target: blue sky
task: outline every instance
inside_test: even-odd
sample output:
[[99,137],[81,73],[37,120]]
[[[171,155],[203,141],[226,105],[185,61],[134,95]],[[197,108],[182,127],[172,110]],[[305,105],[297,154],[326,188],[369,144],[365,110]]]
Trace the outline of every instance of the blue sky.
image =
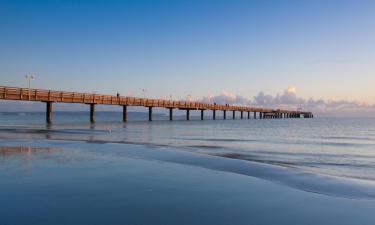
[[31,85],[41,88],[107,93],[119,93],[142,97],[142,89],[147,89],[147,97],[165,97],[172,94],[174,99],[184,98],[189,94],[196,98],[225,92],[250,98],[262,91],[272,95],[283,92],[288,86],[295,86],[300,97],[328,100],[332,99],[365,101],[371,104],[375,103],[375,67],[375,1],[318,0],[272,1],[203,1],[180,1],[176,0],[152,1],[57,1],[0,1],[0,85],[27,86],[24,74],[35,73],[37,78]]

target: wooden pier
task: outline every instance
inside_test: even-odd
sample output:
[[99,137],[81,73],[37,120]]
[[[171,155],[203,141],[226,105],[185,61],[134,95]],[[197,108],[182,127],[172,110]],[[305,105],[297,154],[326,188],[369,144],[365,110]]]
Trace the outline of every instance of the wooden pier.
[[190,121],[190,110],[201,110],[201,120],[204,120],[204,111],[212,111],[212,117],[214,121],[216,118],[216,111],[223,111],[223,119],[226,119],[226,111],[232,111],[232,118],[236,119],[236,112],[240,112],[240,119],[243,119],[244,113],[247,113],[247,118],[251,119],[251,113],[254,113],[252,118],[256,119],[258,114],[259,119],[294,118],[313,118],[313,114],[309,112],[288,110],[259,108],[246,106],[226,105],[213,104],[197,102],[165,100],[161,99],[155,99],[109,95],[92,94],[75,92],[57,91],[52,90],[34,89],[0,86],[0,99],[5,100],[28,101],[37,101],[46,103],[46,123],[52,123],[52,107],[53,103],[68,103],[85,104],[89,105],[90,111],[90,122],[95,123],[95,106],[99,104],[106,105],[118,105],[123,107],[123,122],[126,122],[128,118],[127,113],[127,106],[137,106],[148,107],[149,121],[152,121],[152,111],[154,107],[157,107],[169,109],[169,119],[173,121],[173,109],[186,110],[186,119]]

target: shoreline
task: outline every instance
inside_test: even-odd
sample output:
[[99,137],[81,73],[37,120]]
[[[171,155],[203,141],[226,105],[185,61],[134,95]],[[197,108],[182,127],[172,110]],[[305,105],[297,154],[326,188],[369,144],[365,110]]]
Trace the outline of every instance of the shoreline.
[[[297,168],[291,168],[280,165],[271,164],[210,154],[206,153],[190,151],[186,148],[181,147],[134,143],[125,143],[72,140],[50,139],[40,139],[36,140],[24,139],[16,139],[5,141],[0,138],[0,148],[7,147],[22,147],[34,149],[59,149],[64,152],[64,146],[69,145],[68,149],[79,149],[91,152],[101,148],[108,149],[108,154],[118,154],[119,157],[124,157],[148,160],[157,160],[162,162],[171,163],[202,168],[217,171],[257,178],[286,186],[297,190],[329,196],[341,198],[371,200],[375,200],[375,182],[346,177],[341,177],[324,174],[315,173]],[[102,150],[101,153],[105,154]]]

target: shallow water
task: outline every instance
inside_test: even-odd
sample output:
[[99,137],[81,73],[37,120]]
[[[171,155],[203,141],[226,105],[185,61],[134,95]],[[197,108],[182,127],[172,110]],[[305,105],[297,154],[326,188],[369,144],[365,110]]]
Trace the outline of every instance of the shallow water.
[[44,113],[22,114],[4,114],[0,116],[0,138],[33,138],[67,140],[77,140],[154,145],[178,147],[182,149],[207,154],[277,165],[314,172],[313,173],[375,181],[375,119],[365,118],[316,118],[312,119],[242,120],[207,120],[201,121],[194,117],[192,121],[183,121],[184,116],[176,117],[181,121],[169,122],[166,115],[155,115],[157,121],[150,122],[144,121],[147,115],[143,114],[134,114],[130,116],[130,120],[144,120],[142,121],[134,121],[124,124],[120,122],[121,113],[109,112],[98,113],[98,122],[94,125],[87,123],[88,115],[84,112],[77,113],[56,113],[54,126],[48,127],[44,126]]
[[0,198],[4,204],[0,211],[1,224],[151,224],[292,224],[374,224],[375,220],[372,213],[375,209],[375,119],[352,119],[330,118],[260,120],[199,120],[183,121],[184,116],[178,117],[179,121],[170,122],[165,115],[157,115],[154,122],[143,121],[147,115],[135,113],[127,124],[120,123],[121,113],[98,113],[98,122],[93,125],[86,122],[88,113],[58,113],[52,126],[44,125],[44,113],[24,114],[4,114],[0,116]]

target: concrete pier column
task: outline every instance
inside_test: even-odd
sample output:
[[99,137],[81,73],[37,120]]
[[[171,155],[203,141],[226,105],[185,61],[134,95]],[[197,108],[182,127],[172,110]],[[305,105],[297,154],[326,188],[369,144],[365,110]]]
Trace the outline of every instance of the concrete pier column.
[[186,120],[190,120],[190,111],[188,108],[186,111]]
[[127,113],[128,115],[127,110],[127,105],[123,105],[123,122],[127,122],[128,118],[128,116]]
[[204,111],[205,110],[201,109],[201,120],[204,120]]
[[152,108],[154,108],[150,106],[148,107],[149,109],[149,121],[152,121]]
[[259,118],[262,119],[263,119],[263,113],[261,111],[259,114]]
[[254,111],[253,114],[254,119],[256,119],[257,115],[256,111],[255,113]]
[[173,119],[173,108],[169,108],[169,120],[172,121]]
[[224,110],[223,113],[223,119],[226,120],[226,110]]
[[250,118],[250,111],[248,111],[248,116],[247,116],[249,120]]
[[213,110],[213,120],[216,120],[216,110]]
[[235,120],[235,110],[233,110],[233,120]]
[[241,118],[242,120],[243,118],[243,111],[240,112]]
[[46,121],[49,125],[52,121],[52,102],[46,102]]
[[91,123],[95,123],[96,119],[95,104],[90,104],[90,121]]

